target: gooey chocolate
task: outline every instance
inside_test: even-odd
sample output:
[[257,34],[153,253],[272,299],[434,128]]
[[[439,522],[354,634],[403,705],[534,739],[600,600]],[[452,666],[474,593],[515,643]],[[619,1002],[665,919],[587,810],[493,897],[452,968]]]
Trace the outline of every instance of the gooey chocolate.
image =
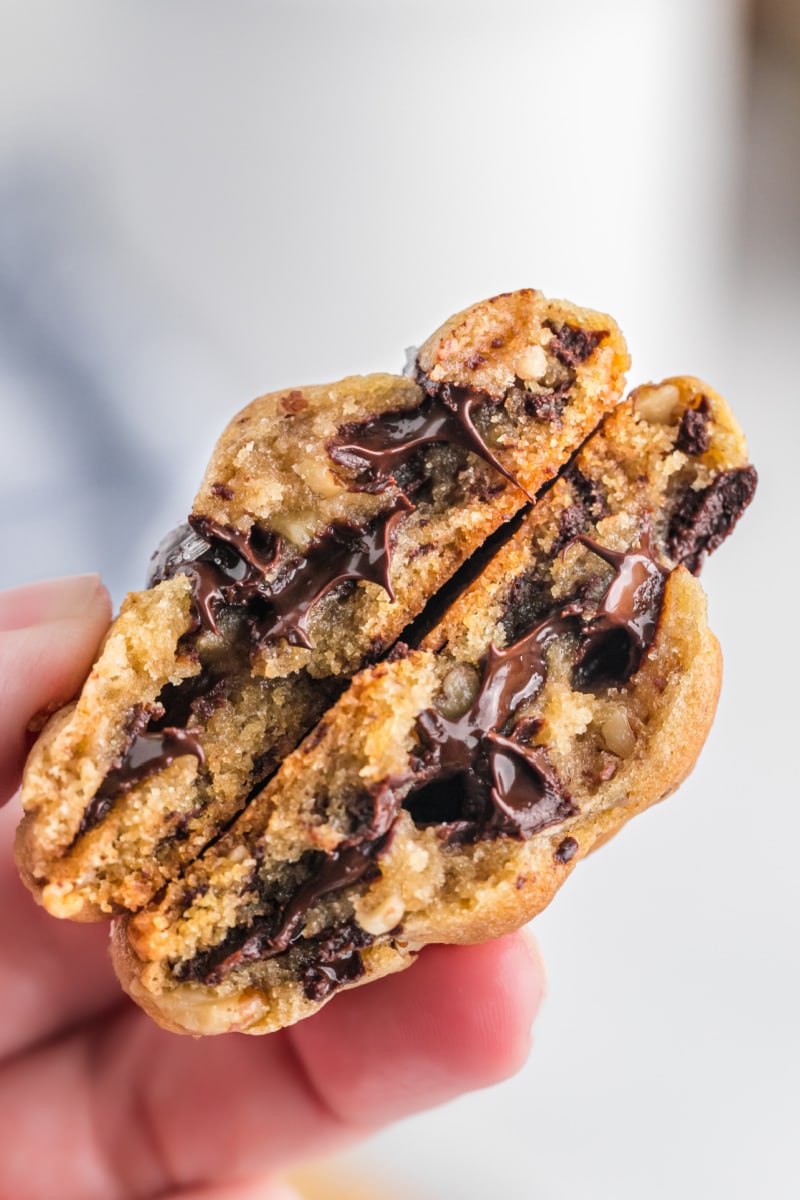
[[668,572],[658,563],[647,526],[635,548],[626,552],[612,551],[582,534],[573,539],[610,564],[615,574],[596,607],[580,599],[559,607],[503,651],[491,645],[484,660],[479,691],[471,706],[458,719],[449,719],[433,708],[423,713],[416,723],[424,748],[421,773],[425,782],[403,802],[418,825],[442,825],[449,841],[473,840],[503,834],[525,838],[577,812],[547,757],[545,747],[530,743],[539,722],[524,720],[508,733],[503,732],[520,706],[536,698],[547,676],[546,651],[552,639],[565,634],[577,635],[578,647],[572,682],[581,691],[622,684],[635,673],[655,633]]
[[[449,844],[502,836],[526,838],[579,812],[548,759],[545,747],[532,743],[542,723],[533,716],[513,722],[519,709],[536,698],[547,678],[547,648],[557,636],[576,636],[578,645],[573,681],[591,687],[608,686],[607,672],[613,664],[616,684],[623,684],[637,669],[655,634],[668,572],[659,564],[647,525],[636,547],[626,552],[612,551],[582,534],[574,539],[612,566],[614,575],[596,605],[579,599],[565,604],[538,621],[504,650],[491,646],[484,659],[477,695],[460,717],[448,718],[433,708],[422,713],[416,722],[421,747],[414,774],[376,786],[371,794],[371,819],[334,854],[319,857],[303,882],[280,907],[255,918],[249,926],[234,927],[220,945],[174,967],[175,978],[218,985],[233,968],[284,953],[299,943],[307,913],[325,896],[373,877],[402,804],[419,826],[437,825]],[[322,990],[358,977],[361,967],[357,944],[329,930],[328,960],[313,967],[312,976]],[[560,844],[558,862],[568,862],[577,850],[577,843],[568,838]],[[343,946],[341,963],[334,948]]]
[[316,537],[302,555],[290,558],[267,581],[266,576],[285,552],[280,539],[273,535],[258,544],[256,531],[245,534],[202,517],[190,517],[190,524],[179,527],[162,543],[152,562],[148,583],[149,587],[178,573],[190,576],[194,583],[193,596],[199,627],[218,634],[217,615],[223,607],[244,608],[256,644],[284,638],[291,644],[312,648],[306,625],[312,608],[334,587],[347,580],[361,580],[376,583],[394,600],[390,577],[392,531],[399,517],[414,506],[401,494],[374,520],[365,526],[349,522],[338,522]]
[[493,467],[532,500],[530,495],[490,449],[474,424],[474,415],[481,406],[498,402],[485,393],[451,385],[428,385],[428,395],[421,405],[412,409],[385,412],[365,422],[343,427],[339,436],[348,440],[332,442],[327,450],[333,461],[363,476],[358,486],[363,490],[376,493],[385,490],[395,482],[396,472],[422,447],[437,443],[456,445],[473,452]]

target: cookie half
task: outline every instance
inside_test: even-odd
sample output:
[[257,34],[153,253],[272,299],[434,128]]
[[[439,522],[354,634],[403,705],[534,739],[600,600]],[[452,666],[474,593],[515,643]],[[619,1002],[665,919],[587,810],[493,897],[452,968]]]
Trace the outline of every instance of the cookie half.
[[188,522],[165,540],[153,560],[149,589],[128,596],[78,701],[53,717],[34,749],[25,772],[17,855],[22,875],[37,897],[54,915],[86,920],[142,905],[229,823],[363,665],[378,658],[464,561],[554,475],[619,396],[629,358],[612,319],[527,290],[489,300],[456,317],[422,346],[408,378],[386,375],[350,378],[336,384],[292,389],[257,399],[231,422],[217,445]]
[[713,718],[722,670],[718,645],[706,623],[705,597],[695,575],[705,554],[720,544],[752,497],[756,482],[740,431],[722,399],[697,380],[682,378],[637,389],[586,444],[565,473],[417,647],[399,645],[388,660],[362,672],[228,831],[142,912],[114,923],[114,961],[125,990],[164,1027],[193,1034],[273,1031],[313,1012],[337,991],[403,968],[426,942],[477,942],[516,929],[543,908],[578,861],[635,814],[673,791],[691,770]]

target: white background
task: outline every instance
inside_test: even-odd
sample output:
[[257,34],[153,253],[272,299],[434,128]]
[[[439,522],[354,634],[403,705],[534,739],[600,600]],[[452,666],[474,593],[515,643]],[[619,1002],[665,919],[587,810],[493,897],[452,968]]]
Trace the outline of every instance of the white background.
[[800,74],[780,45],[750,55],[742,7],[733,0],[484,0],[230,0],[224,5],[198,0],[1,0],[3,64],[0,82],[0,486],[1,584],[101,568],[117,597],[141,583],[150,549],[187,510],[214,439],[234,411],[258,392],[401,365],[404,353],[453,311],[494,292],[530,285],[615,314],[630,341],[633,383],[680,371],[704,376],[729,398],[746,431],[762,483],[752,511],[705,572],[712,624],[726,651],[726,680],[716,725],[693,778],[669,804],[643,817],[578,872],[535,926],[550,967],[550,988],[529,1065],[515,1081],[399,1125],[344,1162],[419,1200],[513,1195],[537,1200],[795,1197],[798,1057],[798,872],[792,851],[800,839],[795,692],[798,671],[796,526],[798,395],[794,358],[800,326]]

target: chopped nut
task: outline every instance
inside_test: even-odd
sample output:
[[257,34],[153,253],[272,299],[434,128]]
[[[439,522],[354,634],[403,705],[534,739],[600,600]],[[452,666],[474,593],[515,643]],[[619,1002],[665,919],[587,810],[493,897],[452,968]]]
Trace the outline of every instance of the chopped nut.
[[331,498],[341,493],[344,489],[338,482],[333,474],[323,462],[309,457],[301,460],[293,465],[294,472],[305,482],[312,492],[325,499]]
[[524,381],[539,381],[546,375],[548,364],[547,357],[541,345],[534,345],[525,350],[518,358],[516,364],[516,375]]
[[312,540],[316,529],[317,518],[314,513],[306,511],[293,511],[279,514],[272,519],[272,525],[275,530],[296,546],[302,546]]
[[460,663],[453,667],[444,678],[441,693],[436,702],[437,709],[448,719],[457,719],[469,709],[478,693],[480,682],[479,674],[474,667],[466,663]]
[[376,936],[388,932],[400,923],[404,915],[405,907],[401,896],[395,893],[386,898],[378,907],[371,911],[367,911],[362,908],[359,912],[358,919],[360,925],[366,932]]
[[628,719],[624,712],[618,710],[607,717],[601,727],[601,735],[606,749],[621,758],[629,757],[635,746],[635,736]]
[[680,393],[678,388],[671,384],[665,384],[659,387],[647,386],[639,388],[636,395],[636,411],[643,418],[653,424],[671,424],[676,407],[680,400]]

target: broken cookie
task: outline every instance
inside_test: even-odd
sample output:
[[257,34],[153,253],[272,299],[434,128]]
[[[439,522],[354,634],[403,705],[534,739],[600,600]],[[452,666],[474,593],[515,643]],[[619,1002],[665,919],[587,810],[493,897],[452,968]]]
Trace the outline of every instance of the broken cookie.
[[[310,1014],[336,992],[406,967],[426,942],[477,942],[518,928],[544,907],[578,861],[636,814],[673,791],[690,771],[712,721],[720,682],[720,650],[707,625],[704,594],[695,576],[705,555],[721,544],[752,497],[756,480],[738,427],[721,397],[695,379],[679,378],[640,388],[605,420],[552,487],[518,522],[518,527],[426,633],[418,623],[386,660],[362,671],[230,827],[141,912],[114,921],[114,961],[124,988],[168,1029],[191,1033],[270,1032]],[[566,339],[576,357],[587,349],[585,338]]]
[[28,761],[21,795],[25,812],[16,843],[22,878],[54,915],[83,920],[141,907],[193,860],[245,808],[359,669],[383,656],[405,627],[479,546],[549,482],[619,397],[629,359],[613,320],[528,290],[494,298],[454,317],[420,348],[408,378],[377,375],[274,393],[256,400],[229,424],[217,446],[187,523],[165,539],[153,560],[148,589],[128,596],[78,700],[50,720]]

